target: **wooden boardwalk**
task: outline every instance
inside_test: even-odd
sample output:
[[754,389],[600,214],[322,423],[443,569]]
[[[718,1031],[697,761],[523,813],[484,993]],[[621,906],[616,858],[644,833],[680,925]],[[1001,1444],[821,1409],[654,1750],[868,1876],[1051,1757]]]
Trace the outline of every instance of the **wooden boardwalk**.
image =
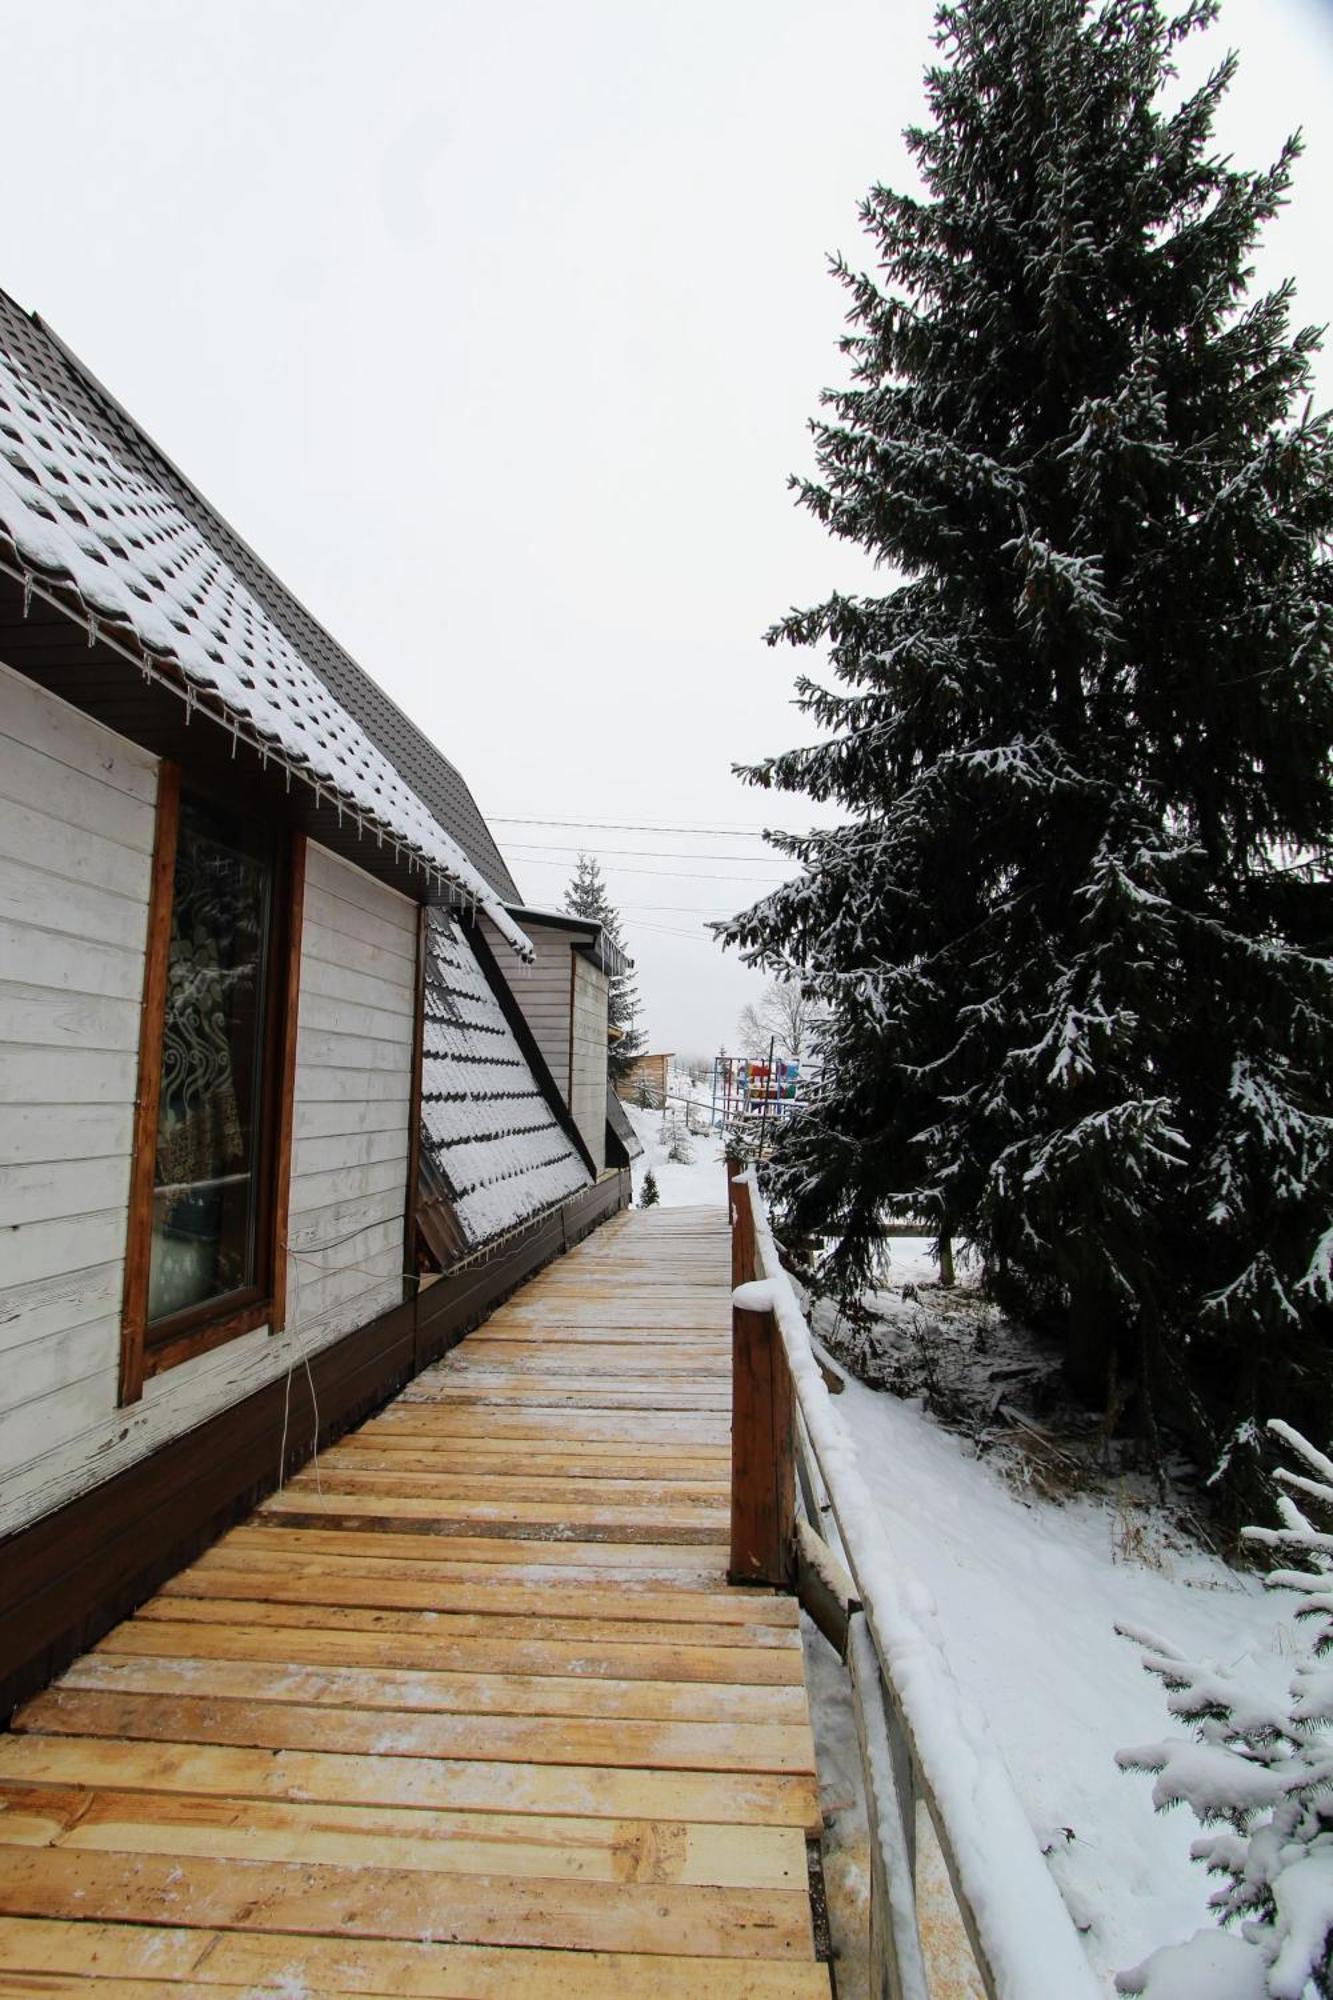
[[0,1995],[313,2000],[316,1995],[470,1996],[470,2000],[828,2000],[828,1972],[814,1961],[805,1846],[820,1820],[796,1609],[790,1598],[727,1587],[730,1374],[728,1233],[722,1210],[653,1210],[622,1215],[534,1280],[386,1410],[324,1454],[21,1711],[0,1743]]

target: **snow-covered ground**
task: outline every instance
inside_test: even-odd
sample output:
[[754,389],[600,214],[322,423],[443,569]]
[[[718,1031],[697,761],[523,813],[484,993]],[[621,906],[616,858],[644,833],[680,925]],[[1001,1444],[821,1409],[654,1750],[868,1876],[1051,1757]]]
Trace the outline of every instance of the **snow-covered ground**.
[[[1209,1877],[1188,1855],[1198,1825],[1185,1809],[1154,1814],[1149,1779],[1119,1771],[1114,1752],[1185,1731],[1166,1714],[1164,1691],[1140,1668],[1137,1649],[1114,1633],[1117,1623],[1150,1629],[1187,1653],[1235,1669],[1247,1683],[1275,1691],[1285,1686],[1295,1645],[1294,1598],[1266,1593],[1259,1582],[1184,1542],[1137,1505],[1114,1497],[1075,1497],[1062,1504],[1018,1491],[965,1440],[942,1430],[917,1406],[848,1379],[838,1406],[856,1441],[860,1466],[899,1564],[927,1590],[938,1611],[937,1635],[958,1683],[984,1714],[1094,1963],[1106,1976],[1137,1964],[1154,1948],[1209,1924]],[[893,1244],[892,1283],[928,1282],[936,1276],[925,1243],[902,1239]]]
[[[657,1181],[662,1206],[726,1205],[726,1169],[720,1133],[708,1133],[689,1137],[684,1148],[692,1157],[687,1161],[673,1161],[668,1157],[672,1142],[669,1116],[660,1110],[646,1110],[629,1103],[625,1108],[644,1147],[644,1156],[633,1163],[634,1204],[638,1206],[646,1172],[651,1168]],[[697,1106],[696,1122],[702,1122],[707,1110],[707,1091]]]
[[[1140,1668],[1136,1648],[1115,1634],[1117,1623],[1152,1630],[1192,1657],[1212,1659],[1266,1690],[1284,1688],[1296,1646],[1295,1599],[1265,1593],[1260,1582],[1190,1545],[1134,1498],[1075,1496],[1062,1504],[1018,1490],[966,1440],[941,1429],[920,1407],[849,1379],[837,1404],[856,1441],[860,1464],[897,1562],[935,1603],[938,1637],[960,1688],[985,1715],[1064,1897],[1111,1992],[1113,1974],[1208,1923],[1209,1878],[1188,1852],[1198,1828],[1185,1809],[1154,1814],[1149,1780],[1117,1769],[1115,1751],[1182,1732],[1167,1716],[1163,1689]],[[661,1113],[628,1107],[646,1153],[635,1165],[636,1201],[646,1167],[653,1167],[664,1206],[721,1203],[725,1181],[720,1138],[692,1137],[690,1164],[670,1162]],[[933,1284],[937,1274],[924,1240],[894,1239],[887,1289]],[[839,1744],[836,1719],[821,1746],[827,1806],[845,1808],[855,1743]]]

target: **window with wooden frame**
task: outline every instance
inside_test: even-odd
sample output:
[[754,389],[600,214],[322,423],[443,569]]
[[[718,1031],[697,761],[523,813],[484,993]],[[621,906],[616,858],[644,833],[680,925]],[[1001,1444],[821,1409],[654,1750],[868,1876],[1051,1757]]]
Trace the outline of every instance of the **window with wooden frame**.
[[292,1103],[304,871],[304,839],[204,791],[181,786],[179,768],[164,762],[159,774],[124,1285],[121,1401],[137,1401],[145,1379],[263,1324],[280,1331],[284,1316]]

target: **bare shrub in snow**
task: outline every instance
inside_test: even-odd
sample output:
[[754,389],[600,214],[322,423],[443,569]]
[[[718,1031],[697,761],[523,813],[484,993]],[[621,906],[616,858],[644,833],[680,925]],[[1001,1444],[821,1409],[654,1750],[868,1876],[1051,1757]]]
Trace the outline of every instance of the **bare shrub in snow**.
[[1206,1932],[1160,1951],[1118,1979],[1119,1992],[1158,2000],[1307,2000],[1333,1997],[1333,1601],[1333,1538],[1312,1515],[1333,1526],[1333,1462],[1292,1428],[1276,1420],[1268,1427],[1285,1442],[1295,1465],[1278,1470],[1280,1528],[1246,1529],[1246,1539],[1287,1553],[1302,1565],[1270,1572],[1269,1586],[1299,1592],[1305,1601],[1296,1615],[1313,1629],[1297,1660],[1286,1703],[1256,1697],[1221,1667],[1191,1661],[1149,1633],[1121,1628],[1144,1648],[1142,1665],[1165,1683],[1170,1713],[1194,1724],[1194,1734],[1120,1752],[1121,1767],[1155,1773],[1154,1803],[1159,1810],[1186,1803],[1206,1832],[1190,1849],[1222,1882],[1210,1899],[1223,1924],[1237,1925],[1239,1936]]

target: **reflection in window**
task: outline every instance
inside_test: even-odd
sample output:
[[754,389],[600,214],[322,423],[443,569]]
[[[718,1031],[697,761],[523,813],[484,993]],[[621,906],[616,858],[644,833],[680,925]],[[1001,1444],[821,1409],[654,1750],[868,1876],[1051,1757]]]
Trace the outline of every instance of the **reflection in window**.
[[270,856],[231,816],[208,805],[183,799],[175,863],[160,1094],[147,1315],[151,1323],[258,1284],[258,1203],[265,1004],[272,879]]

